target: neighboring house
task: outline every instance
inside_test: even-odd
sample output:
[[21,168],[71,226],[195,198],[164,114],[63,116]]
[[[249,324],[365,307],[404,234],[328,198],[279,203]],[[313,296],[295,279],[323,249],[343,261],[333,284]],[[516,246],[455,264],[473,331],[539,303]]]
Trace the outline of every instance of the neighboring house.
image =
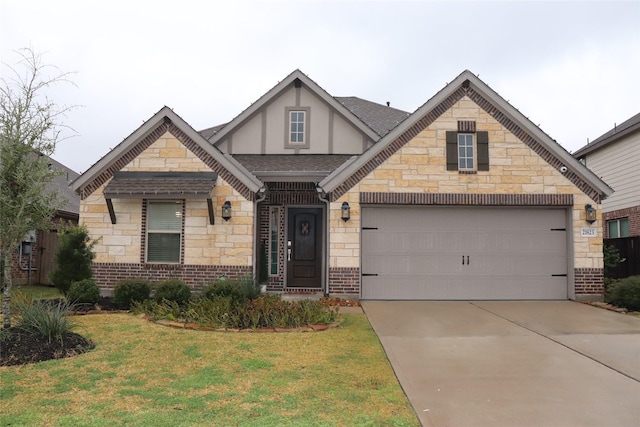
[[55,267],[54,261],[58,240],[58,230],[64,221],[78,224],[80,199],[79,195],[71,188],[70,183],[80,175],[50,157],[49,162],[51,169],[61,172],[45,188],[50,192],[57,192],[64,203],[61,209],[56,212],[50,229],[46,231],[32,231],[21,244],[15,254],[12,280],[15,285],[34,284],[50,285],[49,274]]
[[465,71],[412,114],[356,98],[334,98],[297,69],[227,124],[199,132],[165,106],[73,183],[81,197],[80,220],[99,241],[94,267],[95,277],[105,291],[112,289],[118,280],[138,276],[156,280],[177,276],[196,288],[222,276],[258,275],[262,249],[266,251],[269,290],[279,292],[312,292],[349,295],[370,299],[599,299],[603,291],[602,234],[586,218],[588,205],[601,220],[600,203],[613,190],[472,73]]
[[640,274],[640,112],[626,121],[610,130],[574,153],[573,156],[585,165],[615,190],[614,194],[603,202],[602,206],[603,216],[603,228],[605,243],[614,245],[627,260],[616,269],[615,273],[616,277],[625,277]]

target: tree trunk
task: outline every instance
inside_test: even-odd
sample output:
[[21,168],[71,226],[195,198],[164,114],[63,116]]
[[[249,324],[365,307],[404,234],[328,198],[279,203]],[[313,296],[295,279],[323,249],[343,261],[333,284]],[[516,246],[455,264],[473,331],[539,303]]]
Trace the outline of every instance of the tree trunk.
[[0,253],[0,261],[0,265],[3,265],[4,270],[2,288],[3,289],[2,296],[2,304],[3,327],[8,329],[11,325],[11,310],[10,306],[11,298],[11,281],[12,259],[5,256],[5,253]]

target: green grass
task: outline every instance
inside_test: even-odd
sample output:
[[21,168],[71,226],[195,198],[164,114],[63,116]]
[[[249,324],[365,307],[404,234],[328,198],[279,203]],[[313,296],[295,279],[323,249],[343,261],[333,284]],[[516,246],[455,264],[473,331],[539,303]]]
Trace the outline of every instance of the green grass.
[[37,285],[27,285],[23,286],[12,286],[12,295],[21,294],[28,297],[32,299],[47,299],[62,298],[63,296],[56,287]]
[[76,357],[31,365],[0,368],[0,425],[25,426],[106,426],[119,425],[142,426],[197,426],[201,425],[246,426],[418,426],[418,422],[394,375],[377,338],[363,314],[344,315],[345,322],[338,328],[312,333],[220,333],[167,328],[126,314],[78,316],[79,332],[95,341],[96,350]]

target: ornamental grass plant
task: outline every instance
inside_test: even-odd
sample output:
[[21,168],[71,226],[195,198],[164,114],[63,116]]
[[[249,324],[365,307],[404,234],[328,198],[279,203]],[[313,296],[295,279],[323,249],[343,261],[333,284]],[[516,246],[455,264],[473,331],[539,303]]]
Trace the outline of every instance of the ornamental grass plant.
[[65,334],[69,333],[75,328],[76,324],[73,319],[69,314],[73,307],[66,299],[48,300],[32,300],[28,298],[19,298],[15,303],[15,309],[17,313],[15,327],[28,333],[38,334],[46,338],[50,342],[55,339],[61,340]]

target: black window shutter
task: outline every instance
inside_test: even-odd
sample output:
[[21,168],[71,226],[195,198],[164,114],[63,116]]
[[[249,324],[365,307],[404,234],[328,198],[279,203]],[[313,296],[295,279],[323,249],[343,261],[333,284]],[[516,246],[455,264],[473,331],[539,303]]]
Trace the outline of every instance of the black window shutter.
[[477,133],[477,167],[478,171],[489,171],[489,160],[488,137],[488,132],[482,131]]
[[457,132],[451,131],[446,131],[446,148],[447,166],[447,170],[458,170],[458,153]]

